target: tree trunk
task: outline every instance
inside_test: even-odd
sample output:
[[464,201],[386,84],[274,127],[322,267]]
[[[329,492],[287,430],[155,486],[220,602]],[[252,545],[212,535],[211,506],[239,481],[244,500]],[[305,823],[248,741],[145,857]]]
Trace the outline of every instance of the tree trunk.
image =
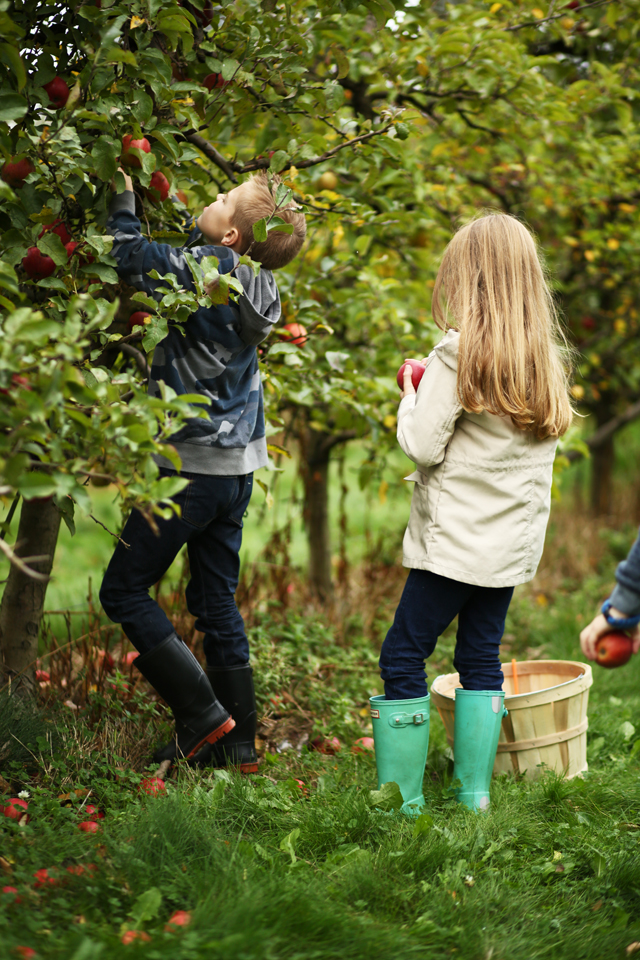
[[306,432],[302,451],[301,468],[304,487],[304,503],[303,516],[306,529],[309,548],[309,580],[312,591],[322,600],[330,599],[333,591],[331,572],[331,554],[329,520],[328,487],[330,451],[333,444],[331,435],[308,428]]
[[[613,435],[592,449],[591,476],[591,507],[593,515],[597,517],[610,515],[612,508],[613,496],[614,439]],[[615,413],[608,404],[603,404],[596,411],[596,417],[597,429],[610,421]]]
[[[34,692],[34,666],[38,651],[38,639],[46,592],[47,582],[34,579],[11,565],[0,608],[0,648],[5,681],[10,680],[14,691],[24,695]],[[51,571],[59,531],[61,515],[53,499],[35,500],[23,501],[15,550],[18,557],[46,556],[46,560],[29,562],[29,566],[38,572],[48,576]]]

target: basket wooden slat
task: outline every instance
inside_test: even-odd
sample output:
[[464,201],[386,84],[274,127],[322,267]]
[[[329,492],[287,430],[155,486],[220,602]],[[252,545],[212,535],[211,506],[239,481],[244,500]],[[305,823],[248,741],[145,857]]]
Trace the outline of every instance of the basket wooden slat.
[[[516,664],[520,692],[515,696],[512,663],[503,664],[505,704],[509,713],[503,722],[494,773],[515,772],[534,776],[546,767],[571,778],[587,770],[586,753],[588,691],[593,681],[591,667],[587,664],[570,661],[525,661]],[[431,687],[432,698],[445,725],[448,743],[454,748],[455,689],[461,686],[457,673],[436,677]]]

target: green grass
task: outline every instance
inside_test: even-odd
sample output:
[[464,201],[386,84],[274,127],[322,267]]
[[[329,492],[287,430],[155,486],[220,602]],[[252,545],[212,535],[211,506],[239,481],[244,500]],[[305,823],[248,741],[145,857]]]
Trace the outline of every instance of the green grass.
[[[183,769],[169,784],[167,797],[141,799],[136,787],[141,775],[117,752],[135,741],[151,742],[164,731],[153,705],[142,695],[138,712],[114,702],[90,731],[90,712],[62,724],[59,712],[22,725],[37,760],[15,755],[1,764],[3,778],[30,791],[30,822],[23,828],[4,818],[0,824],[4,882],[18,888],[21,904],[0,903],[0,955],[10,957],[18,944],[34,947],[43,958],[122,957],[121,932],[129,926],[144,929],[152,939],[125,948],[137,957],[206,958],[277,960],[281,958],[434,958],[458,956],[475,960],[530,960],[540,958],[582,960],[624,957],[627,944],[640,940],[640,824],[640,657],[619,671],[596,670],[590,698],[589,775],[569,782],[547,771],[536,780],[494,779],[490,813],[474,815],[447,799],[451,773],[442,724],[433,710],[431,746],[424,786],[429,816],[419,823],[375,808],[369,791],[376,786],[374,759],[349,752],[349,743],[367,731],[368,720],[360,714],[376,678],[374,646],[360,635],[340,647],[322,616],[289,614],[284,622],[266,614],[254,629],[252,639],[261,711],[277,691],[293,690],[300,709],[315,719],[314,730],[337,733],[345,747],[335,758],[291,747],[267,754],[259,775],[243,778],[223,771],[204,775]],[[513,636],[511,655],[535,646],[552,658],[577,658],[578,618],[604,583],[596,580],[544,607],[522,591],[514,603],[507,629]],[[96,838],[77,831],[79,797],[66,807],[57,797],[71,789],[89,789],[107,815]],[[65,867],[96,863],[96,872],[47,889],[34,890],[33,873],[43,867]],[[292,704],[283,707],[280,722],[294,746],[308,723]],[[192,924],[181,932],[165,933],[165,921],[177,908],[192,912]],[[450,631],[438,647],[436,672],[449,669],[454,639]],[[62,739],[52,753],[47,734],[54,729],[53,718]]]

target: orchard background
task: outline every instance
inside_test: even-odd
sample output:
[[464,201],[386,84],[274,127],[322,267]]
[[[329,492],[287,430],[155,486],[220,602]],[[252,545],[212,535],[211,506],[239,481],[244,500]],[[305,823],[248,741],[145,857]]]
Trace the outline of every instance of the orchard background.
[[[96,885],[87,887],[82,924],[60,933],[60,918],[71,914],[66,892],[55,892],[31,924],[42,956],[120,956],[119,930],[160,927],[169,904],[198,907],[200,920],[172,956],[359,956],[375,948],[378,956],[532,956],[613,957],[640,939],[635,838],[639,707],[636,664],[594,687],[589,759],[595,776],[582,787],[544,778],[537,785],[501,784],[497,811],[484,832],[447,807],[448,770],[443,736],[434,735],[429,764],[437,823],[417,830],[379,816],[366,799],[373,777],[371,758],[309,756],[301,747],[314,733],[352,739],[366,731],[366,696],[376,688],[376,654],[403,585],[398,555],[410,497],[400,481],[409,465],[395,448],[396,370],[406,356],[424,357],[440,336],[430,318],[430,295],[442,251],[459,222],[483,209],[514,212],[536,232],[544,253],[574,353],[574,400],[581,415],[557,457],[557,499],[539,576],[515,597],[504,655],[576,657],[579,625],[608,591],[615,563],[627,553],[639,515],[640,340],[638,333],[640,2],[364,2],[92,2],[77,4],[0,1],[0,450],[0,548],[7,559],[0,620],[4,691],[0,736],[1,790],[21,784],[37,796],[31,823],[8,834],[0,866],[22,891],[46,841],[57,865],[84,862],[70,824],[90,792],[111,813]],[[134,504],[153,522],[180,481],[159,480],[152,458],[190,410],[185,396],[146,397],[148,363],[170,320],[181,321],[200,295],[171,290],[159,307],[118,282],[105,229],[112,180],[122,159],[129,160],[143,232],[150,237],[180,246],[186,217],[259,168],[279,172],[307,215],[308,237],[300,257],[277,275],[286,323],[305,326],[304,343],[274,335],[260,353],[272,459],[251,505],[240,603],[252,633],[267,775],[248,787],[230,777],[211,783],[180,770],[173,785],[175,830],[156,844],[161,816],[128,797],[167,718],[128,664],[126,642],[95,606],[93,596],[124,516]],[[188,570],[180,560],[157,592],[181,633],[199,646],[180,593]],[[334,926],[313,906],[296,913],[301,889],[333,904]],[[203,882],[227,905],[228,930],[201,897]],[[371,889],[371,871],[396,883],[385,907]],[[180,835],[206,846],[206,865],[193,866]],[[248,938],[241,915],[258,902],[257,935]],[[196,817],[209,818],[223,853],[202,834]],[[448,637],[433,668],[449,669],[452,647]],[[214,877],[245,876],[232,896]],[[113,931],[98,906],[111,896]],[[177,844],[184,882],[170,873]],[[136,835],[136,858],[126,859],[126,838]],[[152,313],[142,327],[129,322],[140,309]],[[143,863],[159,877],[150,893]],[[140,941],[135,949],[151,956],[157,945]]]

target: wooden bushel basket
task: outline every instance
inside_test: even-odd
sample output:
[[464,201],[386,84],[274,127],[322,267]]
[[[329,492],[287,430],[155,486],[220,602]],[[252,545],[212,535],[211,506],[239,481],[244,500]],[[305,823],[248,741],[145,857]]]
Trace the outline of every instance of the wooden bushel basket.
[[[542,769],[540,763],[569,779],[587,771],[586,749],[587,711],[589,688],[593,681],[591,667],[585,663],[566,661],[539,661],[516,662],[519,695],[514,694],[512,663],[503,663],[505,699],[508,715],[503,721],[493,774],[512,772],[537,776]],[[454,731],[455,689],[461,686],[458,673],[438,676],[431,685],[431,695],[445,726],[449,746],[454,747]]]

